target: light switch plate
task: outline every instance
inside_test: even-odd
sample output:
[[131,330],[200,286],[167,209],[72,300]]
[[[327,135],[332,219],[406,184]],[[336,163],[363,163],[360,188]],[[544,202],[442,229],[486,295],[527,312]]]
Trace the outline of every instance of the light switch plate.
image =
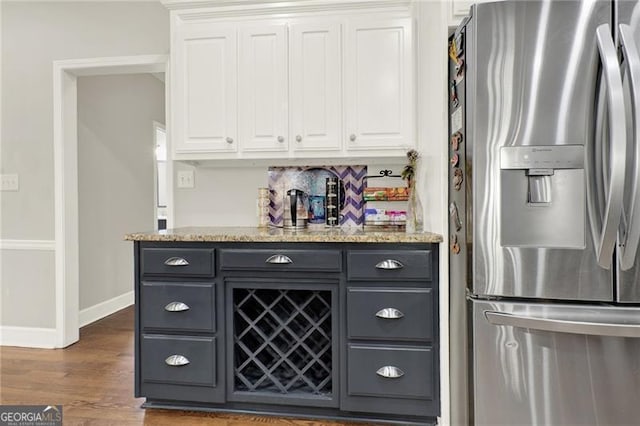
[[0,191],[19,191],[19,176],[16,174],[2,174],[0,177]]
[[194,188],[194,174],[193,170],[185,170],[181,171],[178,171],[177,176],[177,188]]

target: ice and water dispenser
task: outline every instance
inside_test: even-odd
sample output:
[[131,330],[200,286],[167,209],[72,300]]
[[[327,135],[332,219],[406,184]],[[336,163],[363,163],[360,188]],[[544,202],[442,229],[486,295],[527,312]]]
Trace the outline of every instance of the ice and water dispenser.
[[582,145],[546,145],[544,146],[516,146],[502,147],[500,153],[500,178],[501,192],[500,233],[502,246],[551,248],[585,248],[585,220],[586,214],[584,160],[584,149]]

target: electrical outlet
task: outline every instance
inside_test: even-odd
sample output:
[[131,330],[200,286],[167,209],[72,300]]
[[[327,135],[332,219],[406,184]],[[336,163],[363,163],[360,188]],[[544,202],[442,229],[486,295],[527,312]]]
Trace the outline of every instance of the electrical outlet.
[[0,191],[19,191],[19,176],[16,174],[2,174],[0,177]]
[[188,170],[184,171],[178,171],[177,176],[177,188],[194,188],[194,174],[193,170]]

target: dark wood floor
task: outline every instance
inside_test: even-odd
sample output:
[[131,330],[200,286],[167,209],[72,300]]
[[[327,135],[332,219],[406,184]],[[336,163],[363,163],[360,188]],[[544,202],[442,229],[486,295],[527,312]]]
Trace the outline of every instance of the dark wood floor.
[[0,404],[63,405],[64,425],[102,424],[107,425],[196,425],[207,424],[219,426],[263,426],[267,424],[298,426],[337,426],[343,424],[335,422],[292,419],[150,409],[146,410],[139,407],[144,400],[133,398],[133,326],[134,310],[130,307],[85,327],[80,330],[80,341],[68,348],[55,350],[21,348],[13,347],[0,347]]

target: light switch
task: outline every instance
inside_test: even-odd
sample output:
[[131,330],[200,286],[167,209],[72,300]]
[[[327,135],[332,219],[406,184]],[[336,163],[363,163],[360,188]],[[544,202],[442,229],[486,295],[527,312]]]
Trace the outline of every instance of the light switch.
[[177,188],[194,188],[194,170],[185,170],[183,171],[178,171],[177,176]]
[[16,174],[4,174],[0,176],[0,191],[19,191],[19,176]]

